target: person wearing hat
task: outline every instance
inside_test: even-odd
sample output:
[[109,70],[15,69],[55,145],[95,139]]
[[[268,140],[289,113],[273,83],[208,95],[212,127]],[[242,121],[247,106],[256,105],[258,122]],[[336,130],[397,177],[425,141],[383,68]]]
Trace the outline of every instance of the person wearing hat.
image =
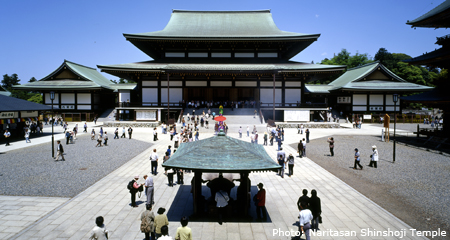
[[360,163],[360,154],[358,149],[356,148],[355,147],[355,152],[354,159],[355,157],[354,168],[352,168],[356,170],[357,169],[357,165],[359,166],[362,171],[363,167]]
[[378,156],[378,151],[376,145],[373,145],[372,148],[373,153],[372,154],[370,157],[371,157],[371,160],[369,166],[372,167],[377,168]]
[[164,214],[164,213],[166,209],[161,207],[160,207],[157,212],[158,215],[155,218],[155,233],[157,240],[162,235],[161,231],[161,227],[169,225],[168,219],[166,214]]
[[266,192],[264,188],[262,183],[260,183],[257,185],[259,189],[257,194],[255,195],[253,199],[255,203],[256,207],[257,217],[259,219],[261,219],[261,213],[262,211],[263,219],[267,219],[265,204],[266,196]]
[[139,191],[143,191],[143,184],[138,184],[137,181],[139,180],[139,176],[137,174],[132,181],[132,188],[130,189],[131,199],[131,206],[134,207],[139,207],[136,204],[135,200],[136,198],[136,193]]

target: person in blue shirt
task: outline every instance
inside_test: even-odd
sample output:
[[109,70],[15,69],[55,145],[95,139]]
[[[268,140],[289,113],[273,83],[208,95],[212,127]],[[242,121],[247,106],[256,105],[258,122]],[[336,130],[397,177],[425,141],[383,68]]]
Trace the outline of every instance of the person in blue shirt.
[[352,168],[356,170],[357,169],[357,165],[359,166],[362,171],[363,167],[360,163],[360,154],[357,148],[355,148],[355,157],[354,155],[355,159],[354,168]]

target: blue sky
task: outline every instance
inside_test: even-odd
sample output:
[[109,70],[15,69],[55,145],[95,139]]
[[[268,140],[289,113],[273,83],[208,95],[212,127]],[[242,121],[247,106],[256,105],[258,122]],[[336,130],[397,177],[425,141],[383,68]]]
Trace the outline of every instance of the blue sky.
[[[319,62],[325,58],[331,58],[345,48],[351,53],[368,53],[372,58],[381,46],[394,53],[404,53],[414,57],[433,50],[439,46],[435,44],[436,38],[450,33],[449,30],[421,28],[413,29],[405,23],[422,15],[442,3],[445,0],[380,0],[376,1],[356,0],[282,0],[278,1],[268,0],[229,0],[225,1],[211,0],[193,0],[189,1],[173,0],[164,1],[144,0],[123,1],[109,0],[47,1],[19,0],[17,1],[2,1],[0,19],[0,75],[17,73],[23,85],[32,77],[41,79],[61,65],[64,59],[91,67],[98,65],[117,64],[150,60],[150,58],[124,39],[122,33],[138,33],[162,30],[169,20],[172,9],[199,10],[252,10],[271,9],[274,21],[281,30],[302,33],[321,33],[321,38],[291,60],[303,62]],[[117,79],[111,75],[103,74],[110,79]]]

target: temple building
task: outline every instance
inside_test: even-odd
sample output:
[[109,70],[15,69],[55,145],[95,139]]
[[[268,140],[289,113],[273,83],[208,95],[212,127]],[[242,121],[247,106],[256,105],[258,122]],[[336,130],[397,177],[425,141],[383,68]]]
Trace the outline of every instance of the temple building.
[[[118,112],[131,111],[131,120],[145,120],[166,119],[168,110],[171,115],[182,110],[184,103],[192,101],[254,101],[257,107],[261,109],[265,117],[273,119],[273,112],[283,120],[284,112],[288,111],[292,121],[310,121],[310,111],[326,110],[326,106],[309,101],[305,95],[305,84],[326,74],[342,72],[346,66],[313,64],[289,61],[319,38],[320,34],[306,34],[283,31],[277,28],[269,10],[255,11],[195,11],[173,10],[170,20],[164,29],[160,31],[132,34],[124,34],[125,38],[154,60],[149,61],[111,65],[97,65],[101,70],[112,75],[137,82],[135,93],[130,96],[130,103],[122,103],[116,108]],[[116,114],[117,120],[122,115]]]
[[[114,84],[95,69],[65,60],[58,68],[48,75],[40,80],[22,85],[15,85],[14,89],[34,91],[40,91],[43,95],[43,104],[50,106],[52,105],[58,117],[62,117],[66,121],[88,121],[93,119],[97,114],[101,113],[107,109],[115,109],[116,97],[123,98],[129,98],[130,89],[135,88],[136,84]],[[51,91],[55,92],[55,98],[52,103],[50,96]]]

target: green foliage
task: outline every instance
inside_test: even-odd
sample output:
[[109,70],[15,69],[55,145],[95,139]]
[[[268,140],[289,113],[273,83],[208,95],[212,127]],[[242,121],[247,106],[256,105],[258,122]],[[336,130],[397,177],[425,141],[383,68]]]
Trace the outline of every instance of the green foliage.
[[[356,67],[364,65],[368,63],[373,62],[370,57],[367,53],[363,54],[356,53],[356,54],[352,56],[350,52],[349,53],[346,49],[342,49],[341,52],[336,55],[332,58],[330,59],[326,58],[320,62],[322,63],[320,64],[331,65],[345,65],[347,66],[347,70]],[[336,73],[338,74],[332,74],[325,78],[323,78],[315,82],[317,84],[327,84],[331,82],[337,78],[342,74],[340,73]]]
[[115,80],[110,80],[112,83],[117,84],[117,81]]
[[393,70],[394,73],[403,79],[409,82],[423,85],[427,85],[422,75],[422,70],[418,67],[413,65],[409,65],[408,63],[401,62],[397,62],[396,66]]
[[37,80],[37,79],[33,77],[29,80],[30,84],[32,82],[36,82]]
[[18,75],[14,73],[10,76],[6,74],[4,75],[3,76],[3,80],[1,82],[1,86],[5,89],[10,90],[13,85],[20,85]]
[[29,98],[26,100],[28,101],[37,103],[42,104],[43,102],[43,98],[41,94],[39,93],[29,93]]

